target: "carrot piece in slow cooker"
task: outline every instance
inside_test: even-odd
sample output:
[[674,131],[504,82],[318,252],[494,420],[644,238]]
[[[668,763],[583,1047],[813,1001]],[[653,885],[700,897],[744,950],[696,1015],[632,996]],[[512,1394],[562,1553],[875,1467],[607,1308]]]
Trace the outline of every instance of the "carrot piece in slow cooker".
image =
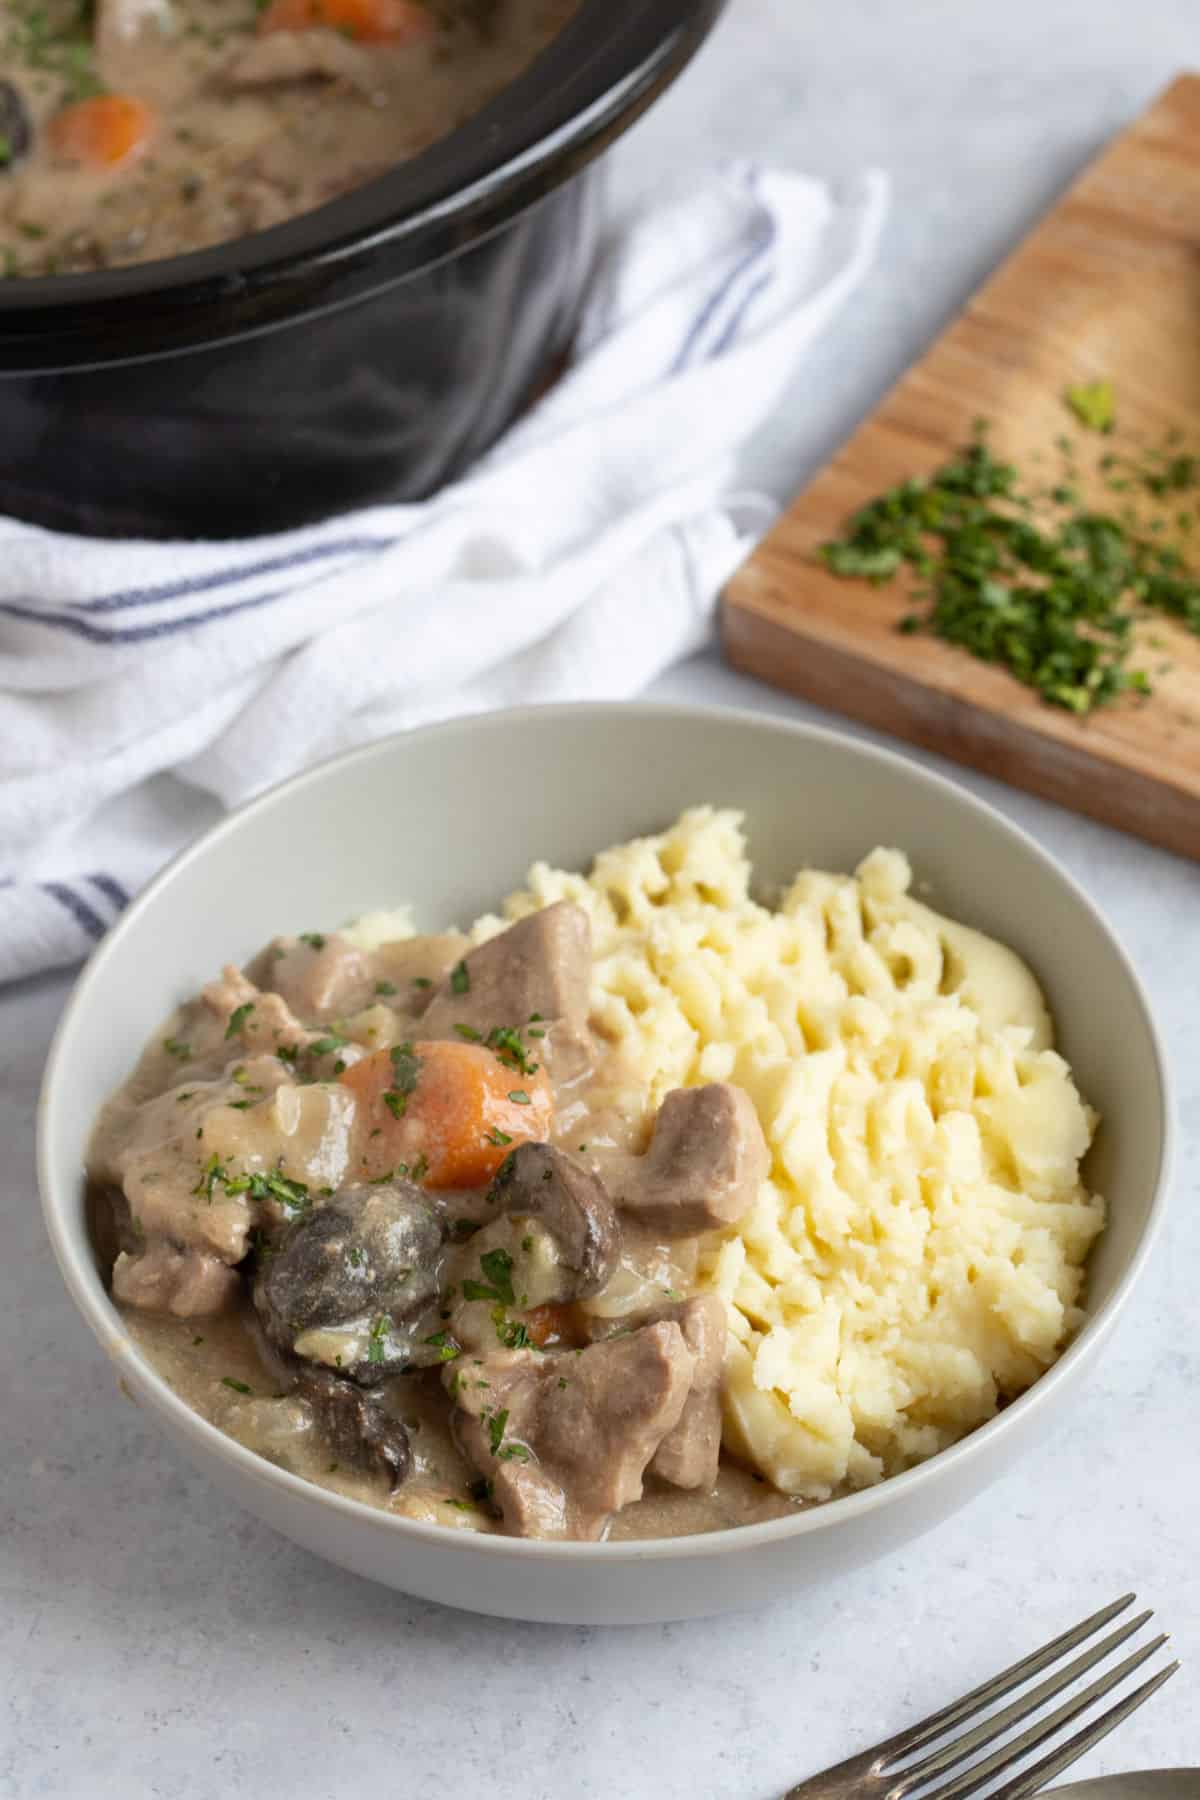
[[137,157],[145,150],[154,134],[157,122],[153,109],[132,95],[102,94],[71,104],[52,117],[47,126],[47,136],[51,148],[58,157],[92,168],[115,167]]
[[258,32],[301,31],[324,27],[340,31],[357,41],[399,44],[418,41],[431,35],[434,29],[431,14],[416,0],[272,0],[259,19]]
[[430,1040],[381,1050],[350,1066],[341,1078],[358,1099],[354,1174],[372,1180],[402,1164],[432,1188],[458,1188],[486,1185],[515,1144],[546,1139],[554,1119],[554,1097],[544,1066],[531,1073],[520,1073],[483,1044]]

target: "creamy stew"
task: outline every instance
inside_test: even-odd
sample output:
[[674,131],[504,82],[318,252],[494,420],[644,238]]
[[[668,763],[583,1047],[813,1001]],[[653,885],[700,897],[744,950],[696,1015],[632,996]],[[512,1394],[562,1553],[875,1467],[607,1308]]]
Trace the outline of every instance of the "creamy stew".
[[137,1343],[182,1399],[233,1437],[285,1469],[398,1514],[467,1530],[547,1538],[655,1537],[703,1531],[785,1515],[797,1505],[721,1450],[721,1385],[726,1325],[724,1303],[695,1284],[700,1238],[735,1223],[752,1203],[768,1162],[760,1125],[747,1095],[725,1082],[668,1093],[647,1131],[617,1053],[589,1028],[591,953],[586,915],[560,901],[472,949],[459,935],[406,938],[367,950],[337,933],[277,939],[242,971],[232,966],[171,1018],[97,1121],[89,1157],[91,1223],[97,1253]]
[[579,0],[0,0],[0,258],[6,275],[35,275],[98,269],[167,257],[237,238],[298,215],[384,172],[456,128],[521,72],[575,12]]

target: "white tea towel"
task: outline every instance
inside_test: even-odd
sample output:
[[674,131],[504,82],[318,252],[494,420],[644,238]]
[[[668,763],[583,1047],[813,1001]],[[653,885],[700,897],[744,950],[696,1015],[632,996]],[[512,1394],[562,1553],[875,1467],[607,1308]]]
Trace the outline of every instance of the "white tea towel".
[[887,202],[884,178],[869,174],[844,198],[798,174],[738,163],[637,214],[615,233],[598,270],[569,368],[556,385],[465,478],[423,504],[378,506],[310,528],[239,542],[87,541],[0,519],[0,981],[81,958],[140,884],[208,818],[321,757],[397,729],[456,714],[524,702],[628,697],[706,639],[718,590],[767,521],[766,503],[741,500],[731,491],[735,454],[767,414],[787,376],[870,266]]

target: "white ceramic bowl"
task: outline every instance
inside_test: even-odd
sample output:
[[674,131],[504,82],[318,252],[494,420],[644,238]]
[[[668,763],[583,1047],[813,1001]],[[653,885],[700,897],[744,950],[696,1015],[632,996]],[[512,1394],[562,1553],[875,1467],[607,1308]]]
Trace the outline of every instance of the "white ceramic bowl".
[[[745,1608],[887,1554],[960,1508],[1067,1412],[1143,1266],[1162,1211],[1171,1137],[1166,1068],[1145,997],[1126,958],[1088,899],[1032,841],[963,791],[903,758],[827,732],[723,712],[627,705],[526,710],[425,729],[351,753],[286,783],[235,814],[179,857],[128,911],[82,973],[51,1049],[40,1106],[39,1169],[47,1226],[70,1293],[131,1394],[221,1489],[300,1544],[358,1573],[422,1597],[497,1615],[562,1622],[646,1622]],[[540,1543],[462,1533],[400,1519],[324,1491],[263,1461],[193,1413],[136,1351],[99,1278],[83,1222],[81,1167],[93,1115],[167,1011],[230,959],[243,959],[276,932],[332,925],[375,907],[413,902],[420,928],[467,922],[520,882],[531,859],[582,867],[602,847],[661,826],[698,801],[744,808],[755,867],[762,882],[786,879],[802,863],[847,870],[876,843],[905,848],[936,906],[1017,948],[1041,977],[1058,1024],[1060,1044],[1105,1121],[1088,1164],[1091,1183],[1109,1198],[1112,1219],[1091,1263],[1089,1321],[1060,1361],[1024,1396],[957,1446],[883,1485],[776,1522],[698,1537],[616,1545]]]

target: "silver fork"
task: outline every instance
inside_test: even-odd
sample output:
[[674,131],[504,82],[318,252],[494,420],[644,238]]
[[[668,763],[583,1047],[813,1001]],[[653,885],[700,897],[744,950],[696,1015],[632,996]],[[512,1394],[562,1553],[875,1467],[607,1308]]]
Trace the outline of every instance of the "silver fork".
[[[1129,1593],[939,1712],[882,1743],[788,1790],[782,1800],[898,1800],[920,1787],[923,1800],[964,1800],[987,1793],[990,1800],[1027,1800],[1129,1716],[1177,1671],[1179,1662],[1171,1662],[1005,1785],[991,1786],[1074,1721],[1093,1712],[1101,1700],[1167,1643],[1162,1633],[990,1754],[947,1781],[938,1779],[1037,1712],[1132,1637],[1153,1615],[1145,1610],[1069,1661],[1063,1661],[1135,1602]],[[1047,1668],[1054,1670],[1038,1685],[994,1712],[988,1709]],[[966,1728],[937,1748],[958,1726]]]

